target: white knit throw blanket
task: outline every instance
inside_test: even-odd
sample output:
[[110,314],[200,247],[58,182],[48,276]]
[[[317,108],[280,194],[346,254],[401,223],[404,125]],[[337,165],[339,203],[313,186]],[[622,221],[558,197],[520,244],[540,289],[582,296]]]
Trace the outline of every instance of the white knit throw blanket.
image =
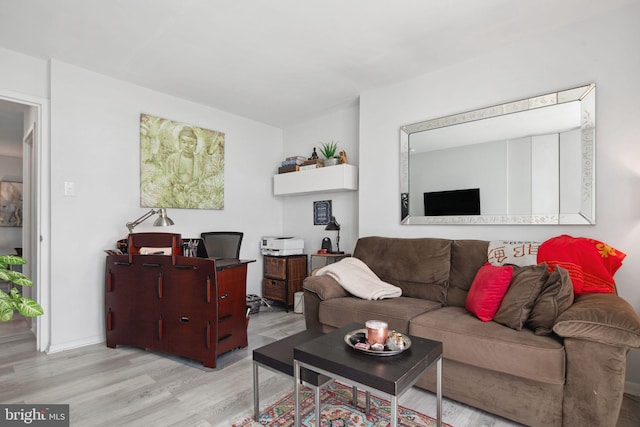
[[355,296],[363,299],[374,300],[397,297],[401,296],[402,292],[401,288],[390,284],[379,279],[377,275],[363,262],[357,258],[349,257],[340,261],[321,268],[316,272],[316,275],[327,275],[333,278],[346,290]]

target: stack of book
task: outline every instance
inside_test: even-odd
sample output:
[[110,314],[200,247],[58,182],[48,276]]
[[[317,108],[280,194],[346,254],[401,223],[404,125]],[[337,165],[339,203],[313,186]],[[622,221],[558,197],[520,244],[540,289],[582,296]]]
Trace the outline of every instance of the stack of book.
[[300,166],[307,160],[305,156],[292,156],[287,158],[281,162],[281,165],[278,170],[278,173],[286,173],[291,172],[298,171]]
[[301,165],[300,164],[299,171],[319,168],[324,166],[324,160],[322,159],[312,159],[304,161]]

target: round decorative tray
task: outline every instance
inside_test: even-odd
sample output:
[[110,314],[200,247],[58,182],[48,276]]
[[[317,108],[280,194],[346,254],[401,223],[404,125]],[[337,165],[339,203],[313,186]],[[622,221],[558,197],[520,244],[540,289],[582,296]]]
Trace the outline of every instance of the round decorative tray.
[[404,342],[404,348],[402,349],[391,350],[386,344],[383,350],[375,350],[356,347],[356,344],[361,343],[366,343],[366,329],[359,329],[350,332],[345,335],[344,340],[347,345],[355,350],[356,350],[365,354],[377,356],[391,356],[399,354],[411,347],[411,341],[409,337],[403,334],[402,338]]

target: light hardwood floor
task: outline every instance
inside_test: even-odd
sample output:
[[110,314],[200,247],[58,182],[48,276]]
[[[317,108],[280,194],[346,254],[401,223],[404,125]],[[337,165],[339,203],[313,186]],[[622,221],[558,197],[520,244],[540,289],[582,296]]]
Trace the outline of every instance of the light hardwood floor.
[[[18,317],[10,323],[0,325],[0,403],[62,403],[70,405],[71,426],[229,426],[253,413],[251,351],[256,348],[304,329],[303,315],[276,310],[272,312],[264,311],[251,316],[249,327],[249,348],[227,353],[218,359],[218,369],[209,369],[191,360],[129,347],[107,348],[104,343],[53,354],[36,353],[35,340],[24,320]],[[506,427],[519,425],[450,400],[443,399],[443,420],[457,427]],[[291,379],[261,368],[260,373],[261,407],[264,407],[292,389]],[[433,394],[414,387],[400,399],[401,405],[410,407],[431,416],[435,416],[435,398]],[[640,418],[637,402],[631,402],[631,412],[627,401],[624,409],[628,421],[621,420],[619,427],[637,425]]]

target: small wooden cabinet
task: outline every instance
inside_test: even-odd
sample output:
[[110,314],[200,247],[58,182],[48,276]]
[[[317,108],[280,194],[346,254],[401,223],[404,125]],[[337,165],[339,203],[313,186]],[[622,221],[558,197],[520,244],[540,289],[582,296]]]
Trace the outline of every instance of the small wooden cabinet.
[[307,256],[303,254],[301,255],[277,256],[264,255],[264,262],[263,287],[262,291],[264,298],[275,301],[284,303],[287,311],[289,307],[294,305],[294,293],[302,290],[302,283],[307,274]]

